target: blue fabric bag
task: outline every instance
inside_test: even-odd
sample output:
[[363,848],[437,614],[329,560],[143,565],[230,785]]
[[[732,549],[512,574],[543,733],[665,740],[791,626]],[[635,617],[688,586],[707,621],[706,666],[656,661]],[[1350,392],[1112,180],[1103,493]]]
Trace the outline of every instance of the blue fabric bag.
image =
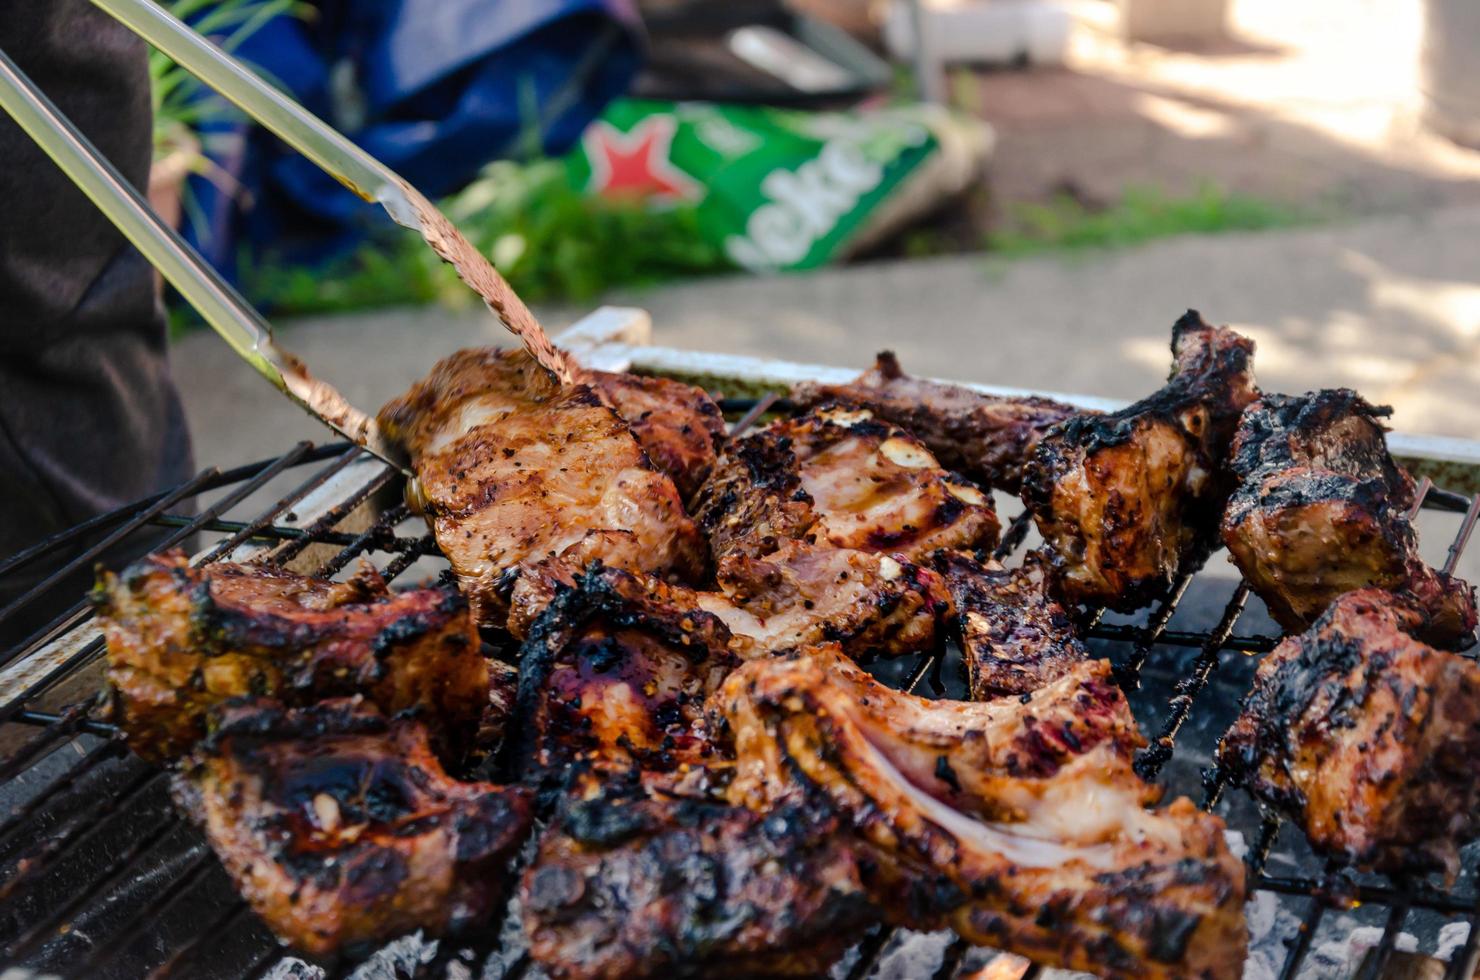
[[[313,0],[316,17],[275,17],[234,50],[239,56],[434,199],[459,189],[492,159],[565,152],[610,100],[626,91],[640,64],[641,28],[631,0]],[[192,178],[188,235],[215,265],[233,277],[240,259],[270,254],[292,262],[315,263],[344,253],[389,219],[267,133],[235,120],[205,126],[202,139],[215,173]]]

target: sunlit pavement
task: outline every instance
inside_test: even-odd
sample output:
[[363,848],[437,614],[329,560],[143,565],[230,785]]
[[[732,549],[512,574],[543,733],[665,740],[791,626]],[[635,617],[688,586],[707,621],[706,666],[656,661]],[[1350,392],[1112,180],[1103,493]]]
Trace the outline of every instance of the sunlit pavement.
[[1152,186],[1176,193],[1210,180],[1232,191],[1355,216],[1480,202],[1480,154],[1454,146],[1420,126],[1419,65],[1422,5],[1414,0],[1235,0],[1229,38],[1171,46],[1124,42],[1113,32],[1113,5],[1101,0],[1077,0],[1078,23],[1066,68],[987,72],[957,83],[954,91],[997,129],[999,140],[992,167],[993,189],[998,202],[1034,201],[1065,187],[1092,201],[1111,201],[1128,185]]

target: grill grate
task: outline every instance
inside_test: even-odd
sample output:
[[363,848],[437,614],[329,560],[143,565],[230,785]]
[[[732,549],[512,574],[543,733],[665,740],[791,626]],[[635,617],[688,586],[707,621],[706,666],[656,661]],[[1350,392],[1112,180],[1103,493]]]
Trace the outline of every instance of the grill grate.
[[[277,971],[283,953],[242,901],[197,832],[169,804],[165,775],[125,751],[98,695],[103,643],[80,600],[0,656],[0,963],[78,977],[254,977]],[[1231,827],[1251,841],[1247,857],[1253,889],[1274,895],[1291,920],[1280,977],[1298,977],[1332,911],[1372,905],[1383,912],[1380,937],[1363,965],[1362,977],[1380,976],[1405,926],[1425,915],[1432,930],[1445,921],[1476,923],[1480,916],[1480,891],[1470,873],[1454,891],[1423,881],[1341,876],[1303,849],[1298,829],[1289,848],[1280,851],[1281,822],[1244,799],[1223,800],[1226,780],[1208,755],[1242,690],[1213,699],[1206,692],[1223,678],[1246,685],[1256,659],[1279,642],[1273,631],[1237,633],[1249,596],[1243,582],[1221,600],[1217,575],[1183,576],[1163,601],[1133,621],[1104,622],[1104,611],[1092,611],[1083,624],[1097,655],[1109,656],[1145,730],[1158,733],[1136,761],[1138,771],[1183,793],[1201,784],[1204,808],[1225,807]],[[167,545],[215,535],[204,560],[253,558],[324,575],[337,575],[358,557],[369,557],[391,581],[421,563],[427,575],[445,568],[434,542],[403,505],[368,507],[397,478],[393,471],[346,444],[315,446],[303,442],[281,457],[224,472],[208,469],[182,486],[88,521],[0,563],[0,585],[62,548],[85,546],[80,555],[0,612],[0,624],[56,589],[59,581],[136,532],[153,527]],[[437,957],[410,970],[418,975],[471,971],[484,959],[491,964],[483,975],[511,978],[536,972],[521,950],[443,946]],[[871,666],[903,688],[952,691],[950,652]],[[1460,515],[1445,566],[1453,570],[1480,515],[1480,495],[1471,500],[1423,482],[1422,506]],[[874,974],[901,940],[900,932],[879,927],[863,937],[838,974],[851,980]],[[944,943],[932,968],[936,977],[954,977],[981,965],[979,952],[955,939]],[[1473,928],[1451,962],[1448,978],[1470,977],[1480,954],[1480,939]],[[1008,558],[1028,542],[1032,519],[1020,512],[1007,525],[997,557]],[[736,433],[777,405],[736,399],[724,407],[743,416]],[[1204,630],[1182,622],[1195,604],[1213,624]],[[265,509],[253,501],[280,493]]]

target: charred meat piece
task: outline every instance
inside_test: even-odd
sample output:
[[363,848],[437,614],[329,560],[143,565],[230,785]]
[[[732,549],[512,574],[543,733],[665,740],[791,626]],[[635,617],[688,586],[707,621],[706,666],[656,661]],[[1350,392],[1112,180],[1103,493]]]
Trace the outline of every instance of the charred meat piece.
[[[521,642],[528,638],[535,624],[559,594],[578,587],[584,569],[565,558],[551,558],[529,566],[513,588],[510,598],[511,613],[507,626],[508,632]],[[600,580],[611,593],[651,611],[678,614],[700,611],[699,592],[685,585],[669,582],[651,575],[603,566],[600,570]]]
[[563,802],[521,884],[521,904],[532,957],[555,980],[661,976],[820,976],[878,915],[863,884],[863,844],[842,830],[828,808],[787,803],[761,813],[708,798],[673,797],[644,789],[635,779],[589,780]]
[[721,621],[703,610],[674,607],[646,590],[641,578],[593,564],[568,587],[562,586],[541,615],[535,620],[521,649],[518,707],[522,729],[513,747],[518,765],[526,775],[546,779],[577,759],[626,764],[657,771],[671,771],[685,763],[702,763],[713,751],[705,724],[704,701],[739,662],[730,649],[731,636]]
[[737,746],[737,774],[729,794],[754,808],[820,795],[871,844],[897,861],[893,873],[924,879],[920,892],[940,896],[934,916],[892,901],[884,906],[899,924],[927,928],[941,915],[966,940],[1018,953],[1041,963],[1116,977],[1239,977],[1248,939],[1243,917],[1244,867],[1225,847],[1222,822],[1183,799],[1159,810],[1146,809],[1159,792],[1133,775],[1129,753],[1141,740],[1105,662],[1088,662],[1031,695],[982,703],[933,702],[889,690],[837,656],[751,662],[729,677],[717,698]]
[[[850,655],[879,654],[893,655],[929,648],[936,640],[938,619],[949,602],[940,578],[930,570],[883,555],[788,541],[765,559],[735,554],[720,564],[717,591],[698,591],[638,574],[606,570],[606,577],[632,583],[623,587],[677,613],[702,611],[718,618],[730,631],[730,650],[745,660],[823,642],[839,642]],[[574,587],[578,571],[567,561],[556,559],[534,565],[518,580],[511,597],[510,632],[522,639],[562,588]]]
[[500,626],[507,613],[503,588],[522,565],[556,555],[568,555],[580,566],[594,559],[619,567],[696,577],[707,564],[703,540],[687,515],[671,478],[654,470],[627,424],[588,385],[561,387],[521,351],[467,350],[448,357],[408,393],[384,407],[379,418],[386,432],[409,449],[434,532],[481,624]]
[[1233,481],[1224,463],[1241,411],[1257,398],[1251,367],[1253,343],[1228,329],[1211,327],[1191,310],[1173,328],[1174,367],[1168,383],[1155,394],[1117,413],[1073,416],[1045,434],[1025,468],[1022,494],[1046,542],[1065,599],[1129,612],[1162,595],[1181,572],[1197,568],[1216,544],[1218,522]]
[[1291,632],[1305,629],[1341,594],[1368,586],[1411,592],[1427,609],[1431,640],[1450,644],[1472,633],[1476,625],[1475,595],[1468,584],[1430,568],[1419,556],[1416,536],[1408,515],[1415,501],[1413,481],[1388,453],[1381,419],[1392,409],[1374,407],[1350,389],[1329,389],[1300,396],[1266,395],[1244,412],[1233,446],[1232,467],[1241,481],[1225,512],[1221,529],[1232,558],[1279,624]]
[[457,782],[446,775],[430,751],[424,727],[412,720],[388,719],[359,699],[329,700],[308,708],[288,709],[273,700],[249,699],[222,706],[214,734],[190,757],[173,784],[180,810],[197,820],[242,895],[279,938],[309,955],[324,957],[382,942],[419,928],[437,936],[482,923],[499,907],[509,884],[508,862],[529,832],[532,815],[531,795],[524,788]]
[[[768,799],[785,797],[800,787],[777,767],[794,714],[815,716],[798,720],[802,725],[838,723],[840,740],[862,739],[888,755],[892,766],[929,794],[1006,819],[1028,806],[1036,790],[1030,779],[1051,776],[1074,759],[1104,744],[1124,756],[1145,745],[1122,693],[1113,681],[1108,662],[1085,660],[1056,680],[1025,696],[966,702],[929,699],[888,688],[829,644],[791,655],[753,662],[732,674],[709,705],[728,724],[737,760],[737,778],[730,788],[731,799],[761,808]],[[1154,799],[1155,788],[1141,784],[1139,791]],[[787,705],[772,703],[790,697]]]
[[881,419],[901,427],[919,438],[945,466],[986,486],[1016,492],[1020,485],[1022,467],[1047,429],[1080,411],[1072,406],[1039,397],[1000,397],[983,394],[965,387],[914,378],[904,374],[893,352],[878,353],[875,367],[848,384],[830,385],[803,383],[792,388],[791,401],[806,410],[831,403],[868,409]]
[[517,699],[518,671],[516,667],[501,660],[490,657],[486,659],[489,677],[488,699],[478,729],[476,745],[480,754],[486,755],[495,751],[507,734],[508,723],[512,718]]
[[918,561],[940,547],[992,546],[1001,530],[990,497],[973,483],[945,471],[920,441],[862,409],[832,407],[775,422],[729,446],[695,500],[695,514],[710,540],[717,561],[737,552],[763,558],[788,538],[865,551],[902,555]]
[[579,373],[580,379],[594,388],[628,424],[652,464],[670,477],[686,500],[709,476],[726,433],[723,417],[717,404],[701,389],[670,379],[621,373],[585,370]]
[[993,561],[981,562],[962,552],[941,551],[931,561],[947,583],[961,643],[971,697],[976,700],[1029,693],[1064,675],[1089,657],[1087,650],[1077,637],[1071,615],[1051,595],[1051,574],[1037,554],[1030,553],[1021,567],[1010,570]]
[[1341,596],[1305,634],[1288,638],[1262,662],[1241,714],[1220,745],[1219,760],[1235,781],[1303,826],[1313,847],[1355,866],[1392,872],[1443,869],[1452,877],[1458,871],[1458,847],[1480,834],[1480,786],[1474,778],[1475,759],[1480,756],[1480,665],[1466,658],[1432,648],[1414,637],[1425,630],[1425,613],[1412,598],[1370,588]]
[[717,577],[721,593],[699,593],[699,604],[725,622],[733,633],[747,641],[740,651],[747,659],[824,642],[838,642],[851,655],[875,654],[896,655],[930,648],[935,642],[940,617],[949,602],[942,581],[934,572],[905,560],[874,553],[788,541],[764,558],[735,553],[720,562]]
[[245,695],[271,696],[297,706],[328,697],[362,694],[389,713],[417,710],[432,724],[439,743],[456,755],[470,744],[489,697],[488,669],[465,600],[449,587],[391,593],[370,566],[346,584],[309,578],[277,568],[223,563],[192,567],[181,551],[144,558],[118,575],[104,574],[93,596],[107,641],[108,679],[117,693],[121,724],[134,751],[151,760],[174,758],[204,736],[207,711],[224,700]]

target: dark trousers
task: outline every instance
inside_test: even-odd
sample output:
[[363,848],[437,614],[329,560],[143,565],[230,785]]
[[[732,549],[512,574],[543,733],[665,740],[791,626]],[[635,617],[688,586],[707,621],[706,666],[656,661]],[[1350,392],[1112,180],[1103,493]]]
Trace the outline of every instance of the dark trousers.
[[[165,323],[151,267],[9,118],[0,112],[0,560],[85,519],[186,479],[192,470],[188,431],[167,360]],[[4,0],[0,5],[0,46],[138,188],[146,187],[152,151],[150,96],[144,44],[85,0]],[[71,554],[20,575],[0,576],[0,606]],[[32,627],[56,611],[56,603],[28,608],[25,626]],[[22,628],[18,621],[0,625],[0,647]],[[64,599],[75,602],[86,579],[76,579]]]

